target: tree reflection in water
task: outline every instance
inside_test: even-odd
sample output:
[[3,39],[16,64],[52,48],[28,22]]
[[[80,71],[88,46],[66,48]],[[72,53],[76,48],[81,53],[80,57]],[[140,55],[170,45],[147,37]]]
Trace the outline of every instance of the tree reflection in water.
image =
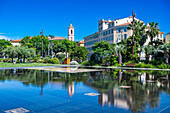
[[[64,89],[68,91],[69,96],[71,97],[75,94],[74,88],[77,83],[82,82],[83,84],[93,88],[97,91],[98,91],[100,95],[98,97],[98,102],[101,106],[105,106],[105,105],[109,107],[112,106],[121,108],[126,109],[130,109],[132,113],[133,112],[137,112],[144,111],[146,108],[148,104],[150,108],[154,108],[159,107],[160,98],[159,97],[162,92],[169,94],[170,94],[169,83],[169,72],[148,71],[148,72],[143,71],[117,70],[107,69],[102,72],[94,72],[72,73],[62,73],[49,71],[35,70],[21,69],[18,69],[14,70],[0,70],[0,82],[3,82],[7,80],[16,80],[20,81],[26,86],[32,85],[35,87],[40,87],[41,89],[40,95],[42,96],[43,94],[43,89],[44,85],[48,83],[51,84],[58,83],[62,83]],[[119,87],[123,85],[127,86],[131,86],[131,88],[121,88]]]

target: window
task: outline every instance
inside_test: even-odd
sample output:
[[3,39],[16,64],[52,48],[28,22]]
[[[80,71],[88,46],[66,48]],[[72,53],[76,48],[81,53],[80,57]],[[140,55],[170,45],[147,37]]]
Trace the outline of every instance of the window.
[[108,34],[110,34],[110,30],[108,30]]
[[119,27],[117,30],[117,33],[120,33],[121,31],[121,29]]
[[119,42],[121,38],[121,35],[119,33],[117,36],[117,41],[115,42]]
[[108,41],[110,41],[110,35],[108,38]]
[[124,34],[124,38],[127,39],[127,34]]
[[113,29],[111,29],[111,33],[113,33]]
[[71,29],[71,34],[73,34],[73,31]]
[[127,32],[127,28],[123,28],[125,29],[122,31]]
[[162,34],[160,34],[160,38],[162,38]]
[[108,37],[106,37],[106,41],[108,41]]
[[106,36],[107,35],[107,31],[105,31]]
[[111,37],[111,40],[113,40],[113,34]]
[[103,36],[105,36],[105,32],[103,32]]

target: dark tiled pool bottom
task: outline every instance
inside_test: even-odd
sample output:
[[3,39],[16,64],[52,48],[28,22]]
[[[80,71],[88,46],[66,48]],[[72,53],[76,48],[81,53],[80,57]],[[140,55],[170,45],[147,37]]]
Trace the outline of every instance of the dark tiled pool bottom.
[[[148,77],[146,73],[135,76],[134,80],[138,80],[131,84],[132,80],[131,77],[124,72],[119,71],[116,75],[110,74],[107,71],[103,72],[94,72],[73,74],[63,73],[59,73],[47,71],[23,70],[4,70],[0,72],[0,113],[4,113],[5,111],[12,110],[19,108],[24,108],[31,111],[25,113],[113,113],[111,112],[120,113],[129,113],[133,112],[152,113],[156,113],[160,112],[165,113],[169,113],[170,109],[169,80],[169,74],[163,81],[160,76],[148,74]],[[148,83],[147,80],[152,80],[152,83]],[[126,86],[132,86],[127,88]],[[23,73],[22,75],[19,73]],[[155,79],[148,79],[153,78]]]

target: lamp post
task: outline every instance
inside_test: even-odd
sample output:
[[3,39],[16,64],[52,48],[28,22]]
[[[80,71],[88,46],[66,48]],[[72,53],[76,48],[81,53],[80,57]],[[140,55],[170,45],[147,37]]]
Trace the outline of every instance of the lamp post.
[[136,42],[134,40],[134,23],[136,15],[136,13],[135,15],[133,10],[132,15],[132,19],[133,17],[132,24],[132,28],[133,32],[132,36],[133,40],[132,45],[132,57],[134,60],[134,44],[136,44]]
[[42,34],[41,36],[42,38],[42,57],[43,59],[43,30],[39,33]]

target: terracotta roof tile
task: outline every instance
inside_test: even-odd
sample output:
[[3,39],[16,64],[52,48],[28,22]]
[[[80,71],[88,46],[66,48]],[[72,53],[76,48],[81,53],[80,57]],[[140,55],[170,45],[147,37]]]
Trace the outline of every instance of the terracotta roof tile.
[[164,34],[166,32],[160,32],[160,34]]
[[70,28],[74,28],[71,23],[69,27]]
[[123,23],[125,24],[116,25],[118,26],[122,26],[132,24],[130,23]]
[[66,38],[62,37],[57,37],[53,38],[48,40],[64,40]]
[[83,40],[78,43],[79,44],[84,44],[84,40]]
[[11,42],[20,42],[22,40],[20,39],[16,40],[12,40]]

